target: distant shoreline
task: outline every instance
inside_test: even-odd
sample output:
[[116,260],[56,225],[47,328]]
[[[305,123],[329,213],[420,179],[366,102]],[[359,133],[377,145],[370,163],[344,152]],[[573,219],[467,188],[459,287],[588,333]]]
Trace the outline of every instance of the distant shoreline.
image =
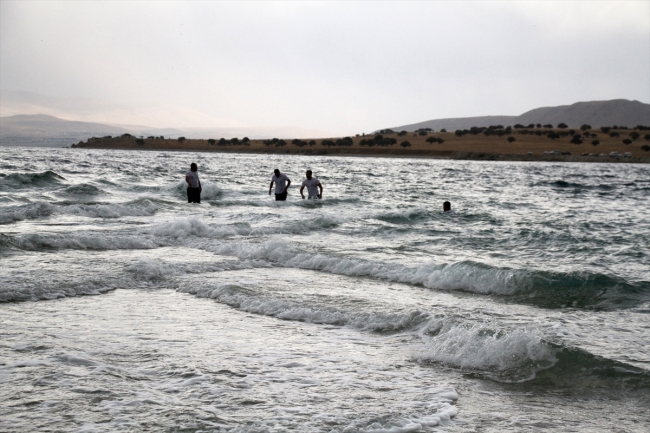
[[247,151],[243,149],[231,150],[218,150],[186,148],[136,148],[114,147],[87,147],[91,149],[120,150],[174,152],[194,152],[251,155],[291,155],[314,156],[349,157],[388,158],[404,158],[450,160],[500,161],[559,162],[618,163],[650,164],[650,157],[644,158],[633,157],[629,158],[622,157],[598,156],[592,157],[575,155],[535,155],[531,156],[525,155],[488,153],[478,152],[459,152],[448,156],[432,154],[410,153],[347,153],[331,151],[321,152],[271,152]]
[[[644,138],[649,131],[637,131],[633,139],[627,137],[635,130],[624,129],[613,131],[590,130],[584,131],[528,128],[522,130],[510,129],[493,134],[477,133],[456,134],[452,132],[428,132],[399,134],[393,132],[343,138],[294,140],[200,139],[190,139],[138,138],[127,134],[117,137],[104,137],[92,138],[72,146],[73,148],[92,149],[170,151],[192,151],[224,153],[283,155],[336,156],[421,158],[463,160],[508,161],[590,162],[603,163],[650,163],[650,145],[650,139]],[[548,133],[563,134],[558,138],[548,138]],[[576,136],[585,137],[579,140]]]

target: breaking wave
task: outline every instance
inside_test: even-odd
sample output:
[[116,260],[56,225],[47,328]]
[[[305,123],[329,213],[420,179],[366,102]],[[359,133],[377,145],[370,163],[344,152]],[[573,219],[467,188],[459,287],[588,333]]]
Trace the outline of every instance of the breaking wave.
[[418,266],[411,266],[301,252],[283,240],[275,239],[259,244],[242,242],[226,243],[211,248],[215,253],[247,259],[267,260],[278,266],[316,270],[350,276],[364,276],[397,282],[419,285],[431,289],[456,290],[502,296],[505,300],[535,305],[547,308],[562,308],[566,307],[600,309],[626,308],[637,305],[650,299],[650,281],[630,282],[619,277],[589,273],[571,273],[525,270],[495,267],[468,261],[449,264],[439,264],[429,263]]
[[55,208],[53,205],[45,202],[39,202],[37,203],[3,208],[0,214],[0,224],[7,224],[18,221],[35,219],[49,216],[54,212]]
[[52,171],[48,170],[40,173],[13,173],[3,177],[0,177],[0,190],[6,190],[14,188],[32,188],[45,187],[53,185],[59,185],[66,179]]
[[347,326],[357,329],[376,332],[388,332],[405,330],[421,324],[428,318],[428,314],[415,310],[403,313],[387,312],[352,312],[326,305],[304,304],[268,296],[260,295],[254,291],[234,284],[225,284],[214,287],[206,286],[200,287],[190,286],[180,287],[179,291],[192,294],[201,297],[214,299],[229,306],[251,313],[269,316],[284,320],[300,321],[309,323]]
[[553,367],[557,362],[555,351],[549,344],[544,341],[542,332],[532,327],[510,329],[500,328],[492,323],[460,323],[455,320],[441,319],[437,318],[431,321],[422,333],[426,346],[414,353],[414,358],[420,361],[438,363],[459,368],[467,372],[477,373],[502,382],[524,382],[534,379],[537,372]]

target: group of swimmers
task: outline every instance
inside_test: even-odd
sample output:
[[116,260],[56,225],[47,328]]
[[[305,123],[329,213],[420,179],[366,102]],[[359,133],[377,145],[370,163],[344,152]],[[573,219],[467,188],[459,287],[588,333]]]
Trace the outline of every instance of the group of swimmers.
[[[200,203],[201,184],[199,179],[197,163],[191,163],[190,169],[186,174],[185,180],[188,185],[187,190],[188,203]],[[303,181],[300,189],[300,193],[303,199],[322,199],[323,187],[319,180],[313,176],[311,170],[306,170],[306,177]],[[276,168],[271,178],[269,189],[269,196],[271,194],[275,183],[275,201],[285,201],[287,197],[287,191],[291,183],[289,177]],[[455,213],[452,209],[449,201],[443,202],[443,213]],[[304,193],[304,188],[307,188],[307,198]]]
[[[187,191],[188,203],[200,203],[200,196],[202,189],[198,174],[198,169],[197,164],[193,162],[190,167],[190,170],[186,172],[185,180],[187,184]],[[279,169],[275,169],[271,178],[271,182],[269,188],[269,196],[271,194],[275,183],[275,197],[276,201],[286,201],[288,188],[291,184],[291,181],[286,174],[281,173]],[[319,180],[313,176],[311,170],[306,170],[306,178],[302,183],[300,193],[303,199],[321,199],[323,188]],[[303,190],[307,187],[307,198]]]

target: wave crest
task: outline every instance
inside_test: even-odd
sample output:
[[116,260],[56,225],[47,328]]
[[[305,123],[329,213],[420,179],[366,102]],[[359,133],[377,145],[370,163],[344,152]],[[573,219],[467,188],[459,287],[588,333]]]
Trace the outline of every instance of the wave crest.
[[341,275],[370,277],[403,283],[418,285],[433,289],[466,291],[481,294],[502,296],[509,300],[549,308],[562,308],[567,307],[601,309],[628,308],[647,301],[650,296],[650,282],[629,282],[619,277],[588,273],[567,273],[500,268],[467,261],[448,264],[436,264],[431,262],[417,266],[411,266],[301,252],[279,238],[259,244],[252,244],[243,242],[225,243],[212,248],[217,254],[234,256],[244,259],[266,260],[280,266],[323,271]]
[[225,284],[215,287],[206,286],[200,287],[193,286],[182,287],[177,290],[201,297],[214,299],[229,306],[251,313],[274,317],[279,319],[342,326],[347,326],[357,329],[376,332],[392,332],[411,328],[422,323],[429,317],[427,313],[415,310],[404,313],[382,312],[351,312],[329,306],[312,304],[307,305],[270,296],[260,295],[254,291],[234,284]]
[[522,382],[532,380],[539,371],[553,367],[558,361],[554,349],[543,340],[543,334],[535,328],[500,329],[493,324],[480,323],[476,324],[458,323],[455,320],[442,320],[431,321],[423,333],[427,346],[415,354],[414,358],[420,361],[434,362],[452,366],[471,372],[478,373],[499,381],[508,382]]
[[44,187],[52,185],[58,185],[66,179],[53,171],[47,169],[47,171],[36,173],[13,173],[4,177],[0,178],[0,189],[31,187]]

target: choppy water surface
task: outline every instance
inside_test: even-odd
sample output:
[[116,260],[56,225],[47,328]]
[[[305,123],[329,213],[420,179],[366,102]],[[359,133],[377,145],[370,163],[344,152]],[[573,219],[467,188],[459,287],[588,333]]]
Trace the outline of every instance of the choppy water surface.
[[[234,432],[593,431],[646,432],[650,427],[650,199],[650,170],[644,165],[467,162],[462,161],[247,155],[8,148],[0,150],[0,431],[230,431]],[[183,175],[192,160],[198,163],[203,186],[202,205],[186,204]],[[297,190],[306,168],[311,168],[324,185],[324,201],[302,201]],[[277,166],[293,180],[287,203],[275,203],[268,194],[271,172]],[[442,214],[444,200],[450,200],[457,214]]]

